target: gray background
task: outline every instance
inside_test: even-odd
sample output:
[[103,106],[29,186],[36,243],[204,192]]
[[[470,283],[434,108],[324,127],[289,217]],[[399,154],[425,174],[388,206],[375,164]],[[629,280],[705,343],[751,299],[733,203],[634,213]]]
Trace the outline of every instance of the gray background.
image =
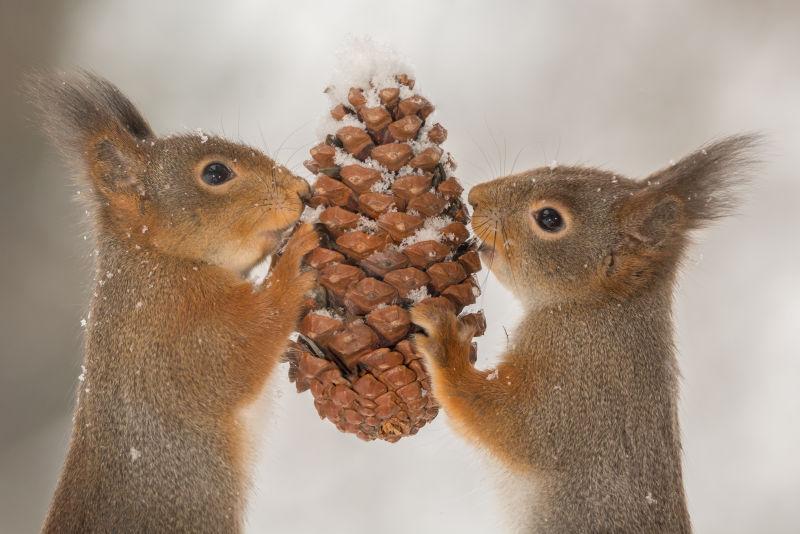
[[[91,246],[74,186],[57,157],[31,124],[17,89],[19,72],[32,66],[86,66],[108,77],[130,94],[160,133],[200,127],[262,146],[259,127],[276,158],[295,166],[314,137],[315,118],[327,111],[321,91],[331,73],[332,51],[347,32],[368,33],[394,44],[415,63],[420,89],[436,103],[463,180],[472,184],[510,169],[512,158],[522,148],[516,169],[558,162],[598,165],[640,177],[717,136],[756,129],[768,135],[763,164],[738,215],[697,237],[678,289],[676,315],[683,381],[681,409],[688,497],[697,532],[798,532],[797,505],[800,500],[800,402],[798,202],[800,62],[800,4],[793,2],[393,2],[164,2],[14,2],[0,1],[0,122],[2,249],[0,268],[0,533],[34,532],[40,525],[64,455],[80,359],[81,319],[87,301]],[[418,436],[395,445],[364,444],[317,420],[309,395],[296,396],[281,373],[258,472],[249,521],[251,532],[483,532],[501,530],[492,474],[478,454],[452,434],[443,415]],[[489,365],[502,345],[502,326],[512,327],[520,312],[497,282],[489,278],[484,300],[491,331],[481,342],[481,365]]]

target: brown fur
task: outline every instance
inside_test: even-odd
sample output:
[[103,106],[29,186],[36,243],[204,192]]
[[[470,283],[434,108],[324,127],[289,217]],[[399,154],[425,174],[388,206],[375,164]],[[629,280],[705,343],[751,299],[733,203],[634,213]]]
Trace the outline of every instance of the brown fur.
[[[492,181],[472,188],[469,198],[475,209],[473,228],[484,243],[482,256],[499,279],[520,297],[526,313],[495,373],[475,370],[468,360],[473,327],[446,310],[424,303],[412,310],[412,319],[427,332],[415,340],[433,377],[433,392],[461,432],[493,455],[523,482],[525,499],[511,513],[525,519],[518,526],[521,531],[564,533],[575,532],[689,532],[691,528],[683,490],[677,402],[679,376],[674,348],[671,303],[676,272],[691,230],[729,212],[738,175],[754,137],[732,137],[711,145],[640,182],[593,169],[572,167],[542,168]],[[562,232],[544,235],[533,219],[531,210],[557,206],[569,223]]]
[[[255,289],[241,275],[277,246],[282,232],[297,221],[309,186],[256,150],[214,137],[205,140],[196,134],[157,138],[130,102],[112,84],[86,73],[54,77],[40,76],[31,80],[31,92],[56,143],[79,168],[91,191],[97,246],[95,286],[86,332],[84,368],[69,451],[43,531],[48,532],[236,532],[241,530],[248,486],[247,433],[239,413],[258,397],[281,356],[301,311],[304,293],[315,284],[314,273],[300,271],[302,256],[316,246],[317,236],[307,225],[297,230],[262,288]],[[210,161],[222,161],[237,173],[233,180],[215,188],[199,181],[200,170]]]

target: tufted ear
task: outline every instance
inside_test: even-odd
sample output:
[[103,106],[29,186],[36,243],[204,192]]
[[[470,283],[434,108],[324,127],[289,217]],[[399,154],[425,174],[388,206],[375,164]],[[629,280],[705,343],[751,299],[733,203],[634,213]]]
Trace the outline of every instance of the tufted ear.
[[738,189],[742,186],[753,162],[750,154],[760,139],[752,134],[729,137],[705,146],[674,164],[651,175],[643,182],[641,190],[628,199],[623,205],[621,211],[625,227],[631,237],[646,243],[657,245],[672,237],[678,237],[690,230],[702,227],[715,220],[730,214],[736,206]]
[[144,158],[144,141],[153,138],[154,134],[145,120],[133,105],[113,84],[88,72],[80,71],[68,74],[33,74],[28,77],[26,87],[28,94],[41,115],[46,131],[68,158],[76,162],[84,169],[96,191],[107,200],[113,200],[115,196],[136,192],[140,187],[135,170]]
[[737,203],[739,190],[744,183],[754,162],[752,152],[759,143],[760,137],[753,134],[728,137],[703,147],[674,164],[648,177],[646,181],[656,194],[662,197],[672,196],[681,204],[688,230],[698,228],[732,213]]
[[623,201],[618,214],[618,221],[621,232],[620,239],[608,252],[604,260],[604,282],[615,294],[624,295],[658,276],[665,264],[663,260],[679,255],[684,241],[685,215],[681,201],[673,195],[652,189],[643,189]]
[[622,200],[618,206],[617,221],[621,230],[621,239],[605,258],[605,280],[617,293],[626,294],[647,281],[658,277],[663,270],[672,268],[682,252],[689,232],[731,213],[737,201],[737,191],[744,182],[752,163],[751,152],[760,139],[752,134],[726,138],[702,148],[670,166],[653,174],[641,183],[640,189]]
[[622,212],[623,224],[623,234],[628,244],[643,247],[657,248],[672,238],[676,237],[682,232],[683,220],[683,206],[679,199],[672,195],[664,195],[653,192],[644,192],[635,195],[627,202]]

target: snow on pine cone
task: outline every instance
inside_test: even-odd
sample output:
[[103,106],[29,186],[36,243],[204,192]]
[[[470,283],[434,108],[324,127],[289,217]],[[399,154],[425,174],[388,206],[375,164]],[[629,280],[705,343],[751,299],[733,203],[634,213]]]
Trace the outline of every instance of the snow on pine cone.
[[[438,406],[432,395],[430,378],[410,339],[416,328],[411,324],[408,307],[429,297],[459,312],[474,303],[479,293],[474,275],[482,266],[466,225],[470,221],[461,197],[463,190],[453,173],[457,165],[439,145],[448,137],[445,128],[428,120],[434,109],[428,100],[413,91],[415,83],[406,73],[393,76],[374,76],[361,86],[351,86],[347,92],[328,89],[334,103],[322,143],[311,148],[306,168],[317,176],[305,219],[318,220],[322,245],[308,256],[307,264],[318,270],[320,284],[310,311],[300,322],[298,339],[289,350],[290,376],[300,393],[310,388],[319,417],[330,419],[342,432],[354,433],[363,440],[381,439],[392,442],[413,434],[437,415]],[[482,325],[483,315],[475,314]]]

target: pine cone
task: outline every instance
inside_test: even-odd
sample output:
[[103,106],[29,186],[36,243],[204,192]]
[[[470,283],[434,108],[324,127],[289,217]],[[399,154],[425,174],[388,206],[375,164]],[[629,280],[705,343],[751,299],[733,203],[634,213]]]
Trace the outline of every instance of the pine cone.
[[[381,439],[392,442],[413,434],[437,415],[438,406],[432,395],[430,379],[409,338],[415,331],[407,310],[415,303],[431,297],[459,312],[474,303],[479,292],[474,275],[482,266],[467,227],[469,219],[461,198],[462,188],[453,174],[456,164],[440,146],[448,135],[441,124],[427,124],[434,109],[428,100],[413,92],[414,80],[405,74],[398,74],[393,82],[384,80],[380,86],[351,87],[344,101],[335,102],[330,115],[337,122],[335,132],[310,150],[311,159],[304,166],[317,176],[309,206],[317,209],[322,245],[308,256],[307,265],[319,271],[320,284],[310,311],[301,321],[298,340],[289,348],[290,376],[300,393],[310,388],[319,417],[330,419],[341,431],[353,433],[365,440]],[[485,324],[481,313],[476,315],[480,324]]]

